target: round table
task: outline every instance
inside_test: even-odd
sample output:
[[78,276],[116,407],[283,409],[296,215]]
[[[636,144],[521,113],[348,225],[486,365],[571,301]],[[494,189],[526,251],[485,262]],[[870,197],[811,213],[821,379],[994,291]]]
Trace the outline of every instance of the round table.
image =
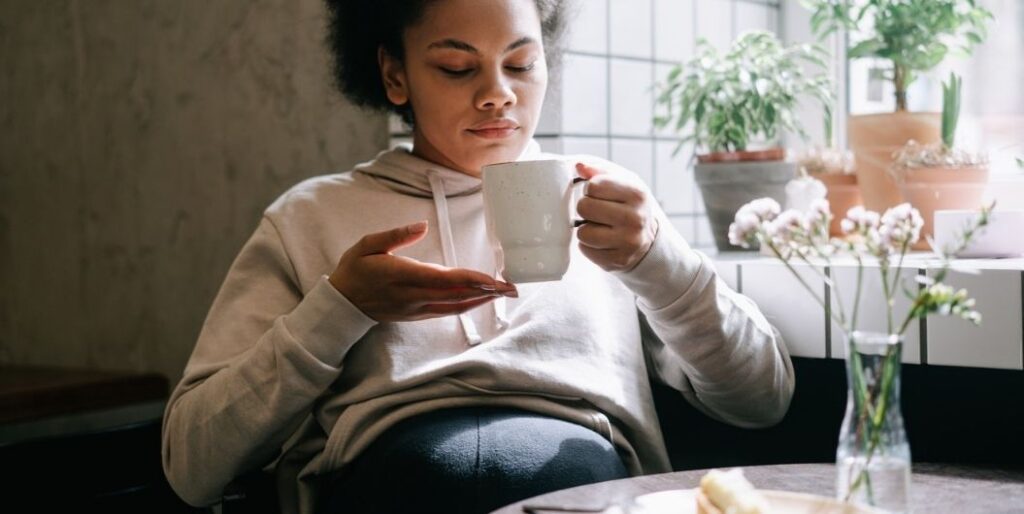
[[[996,470],[974,467],[915,463],[911,483],[911,503],[914,513],[1024,513],[1024,471]],[[599,483],[562,490],[535,497],[503,507],[491,514],[524,514],[523,506],[538,506],[559,507],[563,510],[535,509],[536,513],[557,512],[600,512],[606,506],[643,494],[665,490],[695,488],[707,470],[695,470],[636,477]],[[835,466],[830,464],[793,464],[743,467],[746,476],[757,488],[792,491],[833,497],[835,489]]]

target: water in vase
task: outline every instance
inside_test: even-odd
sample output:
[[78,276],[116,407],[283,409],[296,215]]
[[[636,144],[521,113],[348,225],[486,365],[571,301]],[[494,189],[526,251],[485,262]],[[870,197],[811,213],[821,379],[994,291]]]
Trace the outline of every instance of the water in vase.
[[[910,512],[908,503],[911,472],[909,458],[875,456],[870,463],[869,483],[857,488],[856,492],[850,496],[850,502],[877,506],[895,514],[905,514]],[[845,498],[850,488],[865,465],[865,457],[846,457],[838,460],[837,489],[839,498]]]

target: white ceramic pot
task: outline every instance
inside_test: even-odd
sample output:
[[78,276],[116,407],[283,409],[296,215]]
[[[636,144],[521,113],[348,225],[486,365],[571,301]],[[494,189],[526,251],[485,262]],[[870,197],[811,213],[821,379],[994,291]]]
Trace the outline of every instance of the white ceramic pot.
[[[1002,210],[996,209],[990,215],[989,224],[981,229],[964,250],[956,256],[967,258],[991,258],[1024,256],[1024,238],[1020,235],[1024,230],[1024,210]],[[979,215],[978,210],[936,210],[934,216],[934,240],[938,250],[957,244],[956,238],[963,232],[964,228],[975,222]]]

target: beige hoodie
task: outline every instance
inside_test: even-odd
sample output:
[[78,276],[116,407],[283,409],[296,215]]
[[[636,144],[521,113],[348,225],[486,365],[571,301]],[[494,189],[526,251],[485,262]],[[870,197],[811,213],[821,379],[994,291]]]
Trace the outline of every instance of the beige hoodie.
[[[773,425],[786,413],[793,390],[793,369],[783,342],[752,301],[730,289],[719,279],[707,257],[691,249],[659,210],[660,228],[651,250],[635,268],[625,273],[606,273],[578,252],[574,243],[570,268],[562,281],[519,285],[519,298],[489,303],[462,316],[401,323],[377,323],[357,309],[326,280],[341,255],[363,235],[428,219],[431,229],[423,241],[396,252],[416,260],[492,272],[496,266],[486,239],[480,180],[417,158],[404,147],[382,153],[350,172],[317,177],[298,184],[271,205],[234,262],[210,310],[183,377],[170,398],[163,422],[163,468],[175,492],[194,506],[219,502],[224,487],[237,475],[266,466],[275,470],[283,512],[313,512],[319,475],[345,466],[391,425],[413,415],[446,407],[484,405],[516,407],[572,421],[595,430],[614,444],[632,474],[670,471],[648,380],[649,375],[680,391],[685,399],[710,416],[742,427]],[[633,180],[627,171],[600,159],[581,158]],[[522,159],[555,158],[531,143]]]

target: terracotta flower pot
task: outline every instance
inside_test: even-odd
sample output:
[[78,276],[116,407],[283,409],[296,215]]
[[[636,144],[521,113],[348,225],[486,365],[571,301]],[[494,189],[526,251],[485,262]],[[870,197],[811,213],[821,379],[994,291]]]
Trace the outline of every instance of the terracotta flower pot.
[[762,150],[730,152],[716,152],[698,155],[697,159],[699,163],[733,162],[768,161],[782,161],[785,157],[785,149],[776,147]]
[[892,113],[850,116],[848,124],[849,148],[854,152],[857,164],[856,169],[865,207],[870,210],[881,212],[902,202],[901,193],[888,172],[893,160],[893,154],[911,139],[923,144],[938,142],[940,138],[941,117],[939,113],[922,113],[897,112]]
[[988,166],[970,167],[945,167],[911,168],[905,170],[899,185],[899,189],[906,200],[921,213],[924,223],[920,240],[913,248],[917,250],[926,250],[930,248],[926,238],[932,236],[934,229],[934,214],[936,210],[955,209],[966,209],[975,210],[981,208],[989,174]]
[[[745,204],[760,197],[771,197],[781,204],[785,203],[785,186],[796,174],[796,164],[782,161],[785,150],[778,148],[763,152],[738,152],[734,155],[710,154],[698,157],[698,163],[695,167],[695,179],[700,189],[718,251],[733,251],[742,249],[728,243],[728,228],[735,218],[735,213]],[[762,157],[777,157],[773,160],[752,160],[753,154]]]
[[830,235],[836,237],[843,236],[840,225],[848,210],[857,205],[864,205],[856,174],[823,174],[812,175],[826,185],[827,190],[826,197],[829,203],[833,218],[830,224]]

